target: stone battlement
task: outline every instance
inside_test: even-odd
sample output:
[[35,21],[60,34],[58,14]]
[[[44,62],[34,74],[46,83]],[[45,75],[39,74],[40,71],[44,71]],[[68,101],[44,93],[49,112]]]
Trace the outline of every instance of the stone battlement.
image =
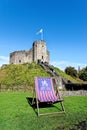
[[39,41],[37,41],[33,42],[32,47],[29,51],[25,50],[17,51],[13,51],[15,52],[10,53],[10,63],[17,64],[29,63],[36,62],[36,63],[40,61],[42,62],[46,62],[49,63],[50,61],[50,54],[48,50],[46,48],[46,42],[41,40]]

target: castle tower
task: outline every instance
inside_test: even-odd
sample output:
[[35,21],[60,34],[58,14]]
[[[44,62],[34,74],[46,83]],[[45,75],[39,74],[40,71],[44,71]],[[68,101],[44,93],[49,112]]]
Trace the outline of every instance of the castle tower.
[[49,61],[49,53],[46,49],[46,42],[45,42],[41,40],[39,41],[35,41],[33,44],[33,61],[36,62],[40,62],[38,61],[45,62],[49,63],[50,59]]
[[25,51],[15,51],[11,53],[10,54],[10,63],[17,64],[30,63],[34,62],[38,63],[39,61],[44,62],[45,62],[49,63],[50,61],[50,55],[49,51],[46,50],[46,42],[45,42],[41,40],[39,41],[35,41],[32,46],[32,48],[28,51],[23,50]]

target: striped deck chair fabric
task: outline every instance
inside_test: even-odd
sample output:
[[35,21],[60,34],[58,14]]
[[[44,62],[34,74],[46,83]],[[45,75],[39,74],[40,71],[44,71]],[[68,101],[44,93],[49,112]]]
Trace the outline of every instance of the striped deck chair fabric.
[[38,100],[41,102],[54,102],[58,101],[58,99],[55,93],[53,86],[52,78],[36,78],[35,81],[35,86]]
[[[64,100],[61,100],[60,95],[58,98],[59,93],[57,96],[55,90],[54,91],[54,86],[52,78],[42,78],[36,77],[35,80],[35,86],[36,98],[37,108],[37,112],[38,116],[41,115],[53,114],[53,113],[57,114],[56,113],[65,113],[65,111],[62,101]],[[48,103],[52,103],[53,104],[59,102],[60,102],[62,109],[60,112],[59,111],[57,112],[53,112],[42,114],[40,113],[39,108],[39,103],[44,103],[44,102]],[[33,100],[32,102],[34,102],[34,97]]]

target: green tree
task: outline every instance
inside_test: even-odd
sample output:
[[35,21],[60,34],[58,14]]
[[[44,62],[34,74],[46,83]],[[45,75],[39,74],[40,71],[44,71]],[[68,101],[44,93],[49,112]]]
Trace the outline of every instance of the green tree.
[[85,81],[87,81],[87,65],[86,67],[81,70],[80,70],[79,74],[79,78]]
[[73,67],[69,66],[71,67],[66,67],[65,69],[65,73],[73,77],[77,77],[77,70]]

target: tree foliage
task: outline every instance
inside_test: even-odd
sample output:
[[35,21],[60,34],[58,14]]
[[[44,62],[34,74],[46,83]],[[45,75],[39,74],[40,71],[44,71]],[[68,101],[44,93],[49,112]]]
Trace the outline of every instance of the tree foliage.
[[86,67],[81,70],[80,70],[79,74],[79,78],[85,81],[87,81],[87,65]]
[[65,69],[65,73],[73,77],[77,77],[77,70],[73,67],[69,66],[71,67],[66,67]]

